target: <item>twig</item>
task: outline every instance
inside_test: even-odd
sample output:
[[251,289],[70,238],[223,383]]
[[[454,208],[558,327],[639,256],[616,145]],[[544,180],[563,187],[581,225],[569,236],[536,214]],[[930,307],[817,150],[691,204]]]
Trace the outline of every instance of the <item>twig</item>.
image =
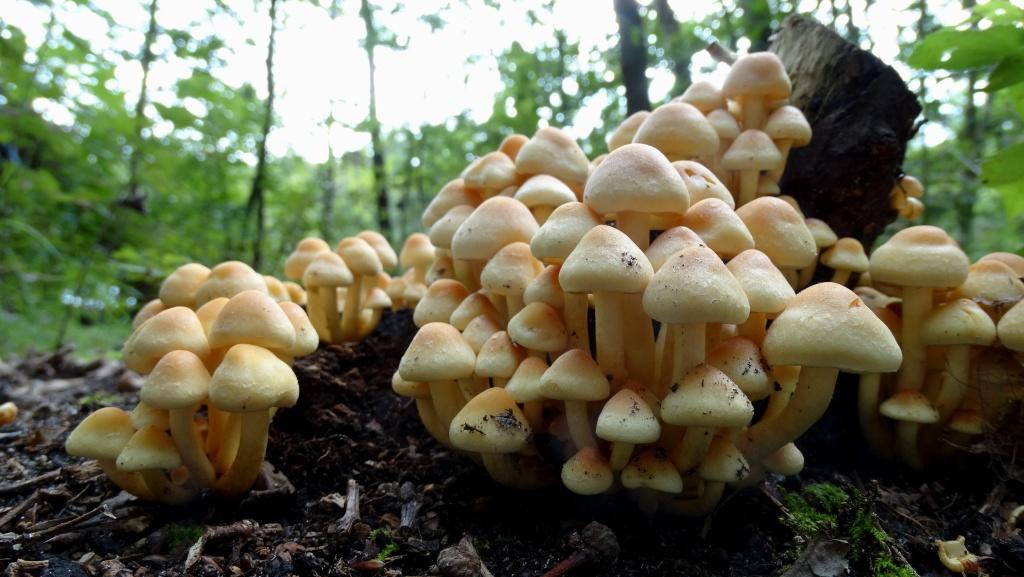
[[45,483],[59,478],[64,468],[59,468],[26,480],[24,480],[4,486],[0,486],[0,495],[5,495],[20,492],[31,488],[39,484]]
[[127,501],[135,497],[123,492],[102,502],[92,509],[65,521],[44,528],[34,532],[27,532],[24,536],[25,540],[33,541],[78,525],[102,513],[108,513],[113,508],[123,504]]
[[9,510],[0,520],[0,530],[9,523],[20,515],[39,498],[39,491],[37,490],[16,506]]
[[705,49],[715,60],[730,65],[734,64],[737,58],[736,54],[726,48],[716,41],[712,41]]
[[400,487],[400,494],[403,500],[400,517],[400,528],[410,528],[414,526],[419,511],[422,503],[417,498],[414,487],[411,483],[407,482]]
[[256,523],[247,519],[229,525],[219,526],[207,527],[202,536],[189,548],[184,565],[186,571],[199,561],[206,544],[213,542],[239,538],[247,538],[251,536],[257,527]]
[[348,483],[346,499],[346,509],[344,514],[339,521],[337,527],[339,532],[347,533],[355,522],[360,518],[359,512],[360,500],[360,491],[358,483],[353,479],[349,479]]
[[544,577],[559,577],[581,564],[582,564],[590,560],[589,556],[581,552],[577,551],[571,554],[548,571],[541,576]]

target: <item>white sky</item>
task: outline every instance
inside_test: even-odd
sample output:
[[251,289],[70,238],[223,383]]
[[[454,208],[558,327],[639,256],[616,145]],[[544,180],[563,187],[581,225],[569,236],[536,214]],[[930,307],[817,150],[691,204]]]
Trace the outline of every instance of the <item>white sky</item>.
[[[396,0],[374,0],[378,22],[407,44],[406,50],[377,49],[378,113],[385,129],[440,122],[465,110],[479,123],[489,119],[495,93],[502,88],[495,57],[517,39],[528,50],[551,41],[555,24],[565,31],[569,40],[580,43],[581,53],[615,50],[617,28],[611,0],[557,0],[551,21],[533,25],[527,20],[527,10],[541,6],[543,0],[503,1],[501,11],[486,6],[479,0],[406,0],[395,10]],[[279,1],[276,65],[278,123],[269,137],[268,150],[277,157],[292,151],[314,163],[326,160],[328,135],[336,153],[364,148],[369,136],[350,129],[366,117],[368,109],[368,68],[361,44],[364,31],[356,0],[345,0],[338,18],[331,20],[326,9],[309,2]],[[190,29],[200,38],[215,31],[228,47],[219,54],[228,63],[218,74],[231,87],[251,82],[261,97],[266,95],[265,62],[269,23],[266,1],[225,0],[240,18],[219,15],[213,22],[206,17],[213,0],[161,0],[157,18],[163,28]],[[102,19],[69,2],[55,1],[62,22],[77,34],[91,41],[96,50],[139,54],[148,20],[148,0],[94,0],[95,4],[111,13],[118,25],[108,30]],[[873,42],[873,52],[909,79],[912,72],[896,60],[898,28],[913,28],[917,18],[913,0],[874,1],[866,13],[864,0],[851,0],[854,22]],[[27,0],[0,0],[0,17],[25,31],[30,47],[42,43],[48,13]],[[171,105],[173,83],[190,72],[189,64],[171,56],[158,58],[150,73],[152,100]],[[140,63],[109,54],[117,63],[117,81],[126,93],[127,106],[134,106],[142,76]],[[580,139],[600,125],[600,111],[608,101],[603,96],[586,101],[569,132]],[[670,2],[680,20],[700,19],[717,8],[717,0],[674,0]],[[930,9],[944,25],[960,22],[965,16],[959,1],[932,0]],[[649,69],[651,101],[663,101],[674,80],[669,69]],[[71,111],[60,103],[38,98],[34,105],[51,120],[66,125],[74,120]],[[726,71],[701,52],[695,58],[694,78],[712,77],[720,81]],[[963,90],[956,80],[929,77],[927,83],[933,96]],[[933,123],[925,126],[924,141],[934,145],[953,135],[944,127]],[[433,33],[419,16],[443,11],[446,26]],[[158,56],[172,51],[170,39],[164,35],[156,47]],[[814,0],[799,0],[800,11],[813,10]],[[185,102],[192,113],[203,114],[200,102]],[[167,123],[154,125],[154,133],[165,133],[172,128]],[[334,123],[327,122],[333,108]]]

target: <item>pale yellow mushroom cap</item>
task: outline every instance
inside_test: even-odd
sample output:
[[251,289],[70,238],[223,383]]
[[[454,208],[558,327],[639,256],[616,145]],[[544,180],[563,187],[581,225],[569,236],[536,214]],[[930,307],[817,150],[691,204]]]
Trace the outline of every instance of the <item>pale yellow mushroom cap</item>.
[[189,351],[179,350],[164,355],[145,379],[140,394],[140,400],[150,406],[159,409],[183,409],[192,407],[202,402],[208,395],[210,380],[210,375],[201,359]]
[[422,299],[417,303],[414,313],[413,319],[416,326],[421,327],[431,322],[449,322],[452,314],[469,295],[468,291],[460,282],[450,279],[439,279],[430,285]]
[[214,372],[211,379],[209,395],[211,403],[220,410],[237,413],[267,410],[273,407],[289,407],[294,405],[299,395],[299,389],[297,379],[291,367],[265,348],[247,344],[238,344],[229,349],[222,362]]
[[142,324],[157,314],[169,308],[159,299],[153,299],[145,304],[136,314],[132,321],[131,328],[134,331]]
[[421,222],[425,229],[429,229],[439,219],[453,208],[460,205],[466,205],[474,207],[481,203],[481,198],[478,193],[466,191],[463,179],[459,178],[446,184],[436,196],[429,203],[422,216]]
[[392,390],[397,394],[404,397],[408,397],[420,399],[430,399],[431,395],[429,383],[424,382],[408,381],[402,378],[397,370],[392,377]]
[[622,389],[607,401],[597,419],[596,433],[599,438],[607,441],[637,444],[653,443],[660,437],[661,429],[659,421],[654,412],[640,394],[630,389]]
[[384,269],[392,269],[398,265],[398,257],[388,241],[383,235],[375,231],[369,230],[363,230],[355,236],[363,239],[376,251]]
[[602,223],[599,217],[591,209],[581,202],[572,202],[561,205],[555,209],[545,222],[536,232],[530,240],[531,251],[536,258],[549,262],[554,261],[561,262],[569,255],[588,231]]
[[502,325],[489,316],[485,315],[479,315],[468,323],[462,333],[462,337],[475,353],[479,353],[485,342],[495,333],[502,330]]
[[1010,267],[1015,272],[1017,277],[1024,277],[1024,256],[1012,253],[1004,252],[995,252],[983,256],[979,261],[983,261],[996,260],[1002,262]]
[[481,193],[484,198],[489,197],[516,183],[516,166],[512,159],[499,150],[487,154],[473,162],[463,175],[463,179],[467,190]]
[[72,431],[65,442],[65,450],[70,455],[95,459],[114,460],[135,433],[131,417],[128,413],[118,407],[104,407],[90,414]]
[[556,177],[571,186],[581,187],[586,183],[589,172],[589,163],[587,157],[575,140],[559,129],[551,127],[544,127],[539,129],[529,141],[523,145],[515,159],[517,173],[524,175],[547,174]]
[[703,239],[694,231],[684,226],[677,226],[663,232],[653,241],[645,252],[655,272],[659,270],[669,258],[686,247],[695,244],[704,244]]
[[578,199],[576,195],[568,186],[558,179],[552,176],[544,174],[539,174],[531,177],[517,189],[514,198],[531,208],[543,206],[556,207],[569,202],[576,202]]
[[543,374],[540,381],[540,392],[545,397],[558,400],[589,401],[602,401],[608,397],[610,390],[608,380],[590,354],[580,349],[572,349],[559,356]]
[[705,457],[698,467],[697,472],[701,478],[710,481],[730,483],[740,481],[749,476],[750,470],[749,464],[744,456],[727,435],[720,435],[715,437],[712,441]]
[[448,321],[453,327],[459,331],[465,330],[472,321],[480,316],[485,316],[496,322],[501,316],[489,298],[483,292],[477,292],[471,294],[464,298],[460,304],[452,311]]
[[558,310],[545,303],[535,302],[527,305],[508,321],[508,332],[513,341],[522,346],[533,350],[556,353],[565,349],[567,341],[567,331]]
[[490,336],[484,343],[477,355],[475,373],[478,377],[489,378],[508,378],[512,377],[518,366],[526,356],[526,352],[520,346],[513,342],[506,331],[498,331]]
[[750,313],[749,304],[742,288],[719,257],[707,247],[699,244],[685,247],[670,258],[653,277],[643,295],[643,308],[650,316],[659,321],[673,324],[714,322],[736,324],[744,322]]
[[171,437],[164,431],[153,426],[149,426],[141,429],[135,433],[124,447],[116,460],[116,465],[119,470],[129,472],[149,470],[173,470],[182,464],[180,455]]
[[942,229],[928,225],[920,225],[903,229],[892,236],[887,242],[875,249],[870,258],[870,273],[873,281],[901,286],[942,288],[959,286],[966,280],[968,272],[968,259],[956,242]]
[[138,327],[127,340],[122,350],[122,357],[128,368],[141,374],[146,374],[153,368],[162,356],[174,350],[187,350],[204,359],[210,352],[210,347],[203,327],[195,312],[185,307],[173,307],[156,315]]
[[319,338],[308,316],[301,306],[293,302],[281,302],[279,306],[291,323],[295,334],[295,340],[293,346],[283,351],[287,354],[296,357],[305,356],[315,352],[319,344]]
[[301,280],[306,268],[318,254],[331,251],[329,245],[321,239],[314,237],[308,237],[303,239],[297,244],[295,249],[287,258],[285,264],[285,274],[287,278],[295,280]]
[[775,265],[781,268],[800,268],[812,265],[817,259],[817,246],[801,215],[790,205],[779,197],[758,197],[735,211],[746,225],[754,239],[755,247],[767,255]]
[[[593,173],[587,183],[583,196],[584,203],[597,214],[605,215],[627,210],[649,213],[684,213],[689,205],[689,195],[682,178],[662,152],[652,146],[634,143],[621,147],[612,152]],[[653,113],[648,121],[654,118]]]
[[598,225],[587,232],[563,264],[559,276],[559,281],[564,291],[572,293],[595,292],[610,292],[635,293],[643,291],[653,274],[653,268],[645,255],[630,238],[617,229],[606,225]]
[[250,344],[277,350],[289,350],[295,343],[295,329],[290,319],[276,302],[266,294],[255,291],[245,291],[231,298],[220,311],[212,325],[209,338],[211,348],[223,348],[238,344]]
[[533,279],[527,287],[523,294],[524,304],[530,304],[536,302],[542,302],[556,309],[561,309],[564,305],[564,293],[558,281],[558,277],[560,270],[560,266],[556,265],[550,265],[542,270],[540,274]]
[[754,409],[750,401],[737,385],[725,373],[714,367],[702,364],[696,367],[685,375],[681,383],[674,383],[671,392],[662,400],[661,417],[666,423],[690,427],[712,427],[739,428],[748,425],[753,417]]
[[995,306],[1008,303],[1015,303],[1024,297],[1024,285],[1010,266],[1002,262],[994,260],[976,262],[969,266],[966,280],[951,293],[951,298],[968,298],[984,305]]
[[761,171],[778,169],[782,164],[783,160],[780,152],[769,136],[760,130],[748,129],[738,135],[721,159],[721,166],[727,170],[741,171],[748,170],[754,170]]
[[399,367],[399,372],[404,380],[426,382],[463,378],[472,375],[475,368],[476,354],[458,331],[450,325],[436,322],[426,324],[417,332],[402,358]]
[[453,419],[449,429],[449,437],[454,447],[461,450],[482,453],[510,453],[520,451],[526,447],[532,432],[527,420],[513,398],[503,388],[495,387],[486,390],[469,400]]
[[938,422],[939,414],[925,395],[917,391],[899,391],[879,405],[879,414],[894,420],[924,424],[932,424]]
[[625,119],[614,131],[608,141],[608,150],[611,152],[633,142],[633,139],[638,129],[650,114],[650,111],[642,110],[634,113]]
[[266,283],[262,276],[246,264],[238,261],[229,261],[218,264],[212,268],[208,277],[197,290],[194,305],[198,307],[220,296],[230,298],[235,295],[246,290],[255,290],[267,293]]
[[543,265],[532,256],[529,244],[522,242],[514,242],[502,248],[488,261],[481,272],[480,279],[481,286],[491,293],[503,296],[512,295],[522,295],[531,281],[538,275]]
[[792,141],[794,147],[805,146],[811,141],[811,128],[800,109],[790,105],[784,105],[773,111],[769,116],[764,127],[764,132],[774,140],[779,141],[787,140]]
[[636,455],[621,473],[621,480],[624,487],[632,489],[641,488],[647,488],[666,493],[678,493],[682,491],[683,485],[682,479],[679,473],[662,449],[658,448],[648,448]]
[[317,254],[306,268],[303,275],[302,280],[307,289],[319,287],[336,287],[349,286],[353,281],[352,273],[342,257],[330,251]]
[[756,400],[764,398],[771,393],[773,381],[768,367],[756,342],[746,337],[732,337],[721,342],[709,353],[706,363],[724,372],[748,397]]
[[453,236],[451,248],[453,258],[471,260],[488,260],[505,246],[514,242],[524,242],[529,243],[538,226],[533,216],[525,205],[514,199],[502,196],[496,196],[484,201],[459,227]]
[[188,263],[178,268],[167,277],[161,285],[159,295],[161,301],[169,307],[178,306],[185,306],[191,308],[196,308],[196,295],[200,286],[206,281],[210,274],[210,269],[199,263]]
[[[382,272],[383,268],[379,257],[374,249],[363,238],[353,237],[348,237],[339,242],[335,251],[344,261],[353,275],[376,276]],[[429,244],[429,239],[421,233],[415,233],[411,235],[424,240]],[[403,255],[406,250],[403,246]]]
[[1024,306],[1021,301],[1010,309],[1000,320],[998,324],[998,336],[1001,344],[1010,350],[1019,351],[1024,351]]
[[684,215],[682,224],[695,232],[712,250],[723,258],[731,258],[746,250],[753,249],[755,245],[753,237],[745,224],[728,204],[716,198],[709,198],[695,203]]
[[602,454],[594,447],[584,447],[578,451],[563,464],[561,471],[561,478],[564,485],[572,492],[582,495],[595,495],[603,493],[610,489],[614,481],[614,474],[609,464]]
[[727,267],[739,283],[747,297],[751,311],[760,313],[779,314],[795,296],[795,292],[782,273],[762,251],[751,249],[741,253],[729,261]]
[[502,152],[512,159],[515,159],[522,147],[529,139],[528,137],[522,134],[515,134],[515,133],[506,137],[499,146],[498,151]]
[[714,198],[724,202],[731,209],[735,209],[735,201],[729,190],[718,178],[714,173],[698,162],[687,160],[672,162],[673,167],[679,173],[687,190],[691,207],[703,200]]
[[762,97],[768,100],[775,100],[788,98],[791,92],[791,86],[788,76],[782,63],[778,56],[770,52],[756,52],[740,57],[732,66],[722,88],[722,93],[727,99],[740,100],[745,97],[753,96]]
[[721,88],[711,81],[705,80],[700,80],[691,84],[677,100],[692,105],[705,115],[716,109],[724,109],[727,105],[726,100],[722,93]]
[[545,360],[538,357],[529,357],[523,359],[506,385],[505,390],[519,403],[524,403],[542,400],[543,396],[539,391],[541,377],[549,367]]
[[924,344],[933,346],[964,345],[989,346],[996,340],[996,326],[986,312],[972,300],[961,298],[943,304],[929,313],[921,327],[921,339]]
[[869,261],[862,244],[854,238],[845,237],[840,239],[821,255],[820,262],[830,268],[837,270],[847,270],[859,273],[867,271],[869,267]]
[[717,153],[719,145],[718,134],[699,109],[692,105],[684,102],[670,102],[655,109],[643,122],[634,136],[633,142],[649,145],[657,149],[665,156],[672,160],[684,160],[705,157],[712,157]]

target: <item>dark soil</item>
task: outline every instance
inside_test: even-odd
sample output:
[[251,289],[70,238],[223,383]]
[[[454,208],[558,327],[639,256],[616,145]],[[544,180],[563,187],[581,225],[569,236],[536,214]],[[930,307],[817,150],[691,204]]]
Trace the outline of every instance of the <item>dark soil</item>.
[[[393,395],[389,380],[414,330],[408,312],[389,315],[368,341],[352,346],[329,346],[295,364],[302,391],[298,405],[276,416],[267,459],[282,473],[238,503],[209,498],[175,510],[121,497],[96,466],[65,456],[62,446],[68,431],[88,412],[111,402],[128,408],[136,402],[132,377],[113,364],[82,365],[67,354],[34,357],[0,366],[0,400],[14,399],[23,411],[15,424],[0,428],[0,444],[7,456],[0,464],[0,563],[10,574],[115,576],[159,574],[242,575],[474,575],[472,557],[455,573],[447,562],[436,568],[439,554],[469,535],[483,565],[496,576],[541,575],[579,550],[579,533],[593,520],[608,526],[621,546],[616,558],[586,563],[572,571],[578,575],[714,575],[747,576],[784,574],[815,536],[795,534],[785,495],[819,482],[836,483],[871,511],[891,541],[885,550],[897,566],[907,562],[920,575],[953,575],[938,562],[934,540],[966,536],[969,549],[984,557],[982,567],[990,575],[1024,575],[1024,541],[1016,529],[1005,526],[1005,518],[1023,494],[1020,474],[1006,444],[990,444],[959,470],[918,475],[872,458],[859,440],[850,386],[834,401],[832,412],[799,442],[809,465],[798,478],[768,480],[762,486],[728,494],[716,511],[706,519],[646,517],[623,495],[582,499],[560,489],[537,492],[510,491],[494,484],[478,465],[437,445],[420,427],[413,402]],[[864,556],[849,552],[850,575],[870,575]],[[351,479],[359,490],[357,510],[347,498]],[[789,575],[813,575],[815,571],[794,569]],[[844,539],[848,536],[834,532],[819,537]]]

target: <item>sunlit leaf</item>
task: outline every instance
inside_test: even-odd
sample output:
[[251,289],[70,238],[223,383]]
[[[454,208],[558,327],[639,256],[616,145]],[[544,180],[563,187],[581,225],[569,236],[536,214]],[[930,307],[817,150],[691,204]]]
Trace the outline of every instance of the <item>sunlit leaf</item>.
[[984,161],[982,168],[982,179],[985,184],[996,187],[1024,179],[1024,141],[1007,147]]
[[1011,25],[997,25],[984,30],[969,29],[963,30],[944,28],[929,35],[917,45],[908,59],[908,63],[915,67],[933,70],[938,69],[961,70],[996,64],[1008,55],[1024,49],[1024,30]]
[[1024,82],[1024,52],[1019,52],[1010,55],[1003,59],[990,74],[988,81],[988,85],[985,90],[989,92],[1000,90],[1019,83]]

